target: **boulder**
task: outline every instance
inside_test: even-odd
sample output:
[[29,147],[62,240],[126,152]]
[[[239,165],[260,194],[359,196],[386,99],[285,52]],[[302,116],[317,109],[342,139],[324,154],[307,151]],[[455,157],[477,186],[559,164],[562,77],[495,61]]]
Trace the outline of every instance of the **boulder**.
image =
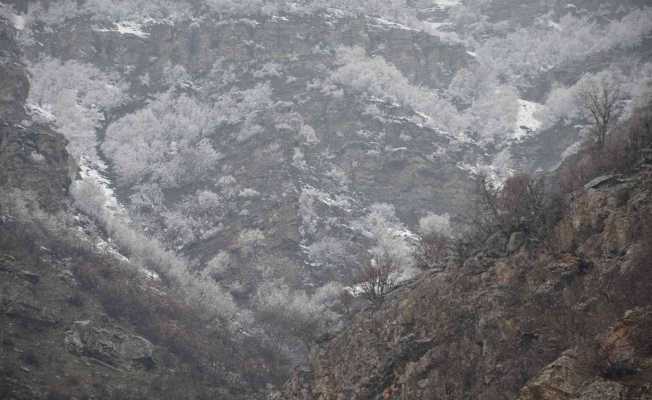
[[55,326],[58,322],[54,315],[46,309],[42,307],[34,301],[20,300],[8,304],[5,310],[6,315],[36,328],[49,328]]
[[66,347],[71,353],[92,358],[118,368],[130,368],[135,364],[143,365],[149,368],[154,366],[153,357],[154,346],[149,341],[142,337],[125,333],[118,328],[112,327],[97,327],[92,321],[76,321],[66,333],[64,341]]
[[519,250],[525,243],[527,238],[524,232],[515,232],[511,234],[509,241],[507,245],[507,252],[511,254]]
[[584,383],[589,376],[589,371],[581,364],[576,349],[571,349],[566,351],[556,360],[544,368],[541,373],[527,384],[521,391],[518,400],[563,400],[575,398],[582,388]]
[[617,183],[619,179],[619,175],[604,175],[596,178],[585,184],[584,189],[586,190],[597,189],[602,186],[609,185],[615,183]]
[[497,232],[488,238],[485,243],[485,252],[487,256],[492,257],[501,257],[505,255],[508,240],[502,232]]
[[22,279],[27,281],[33,284],[37,284],[39,283],[41,279],[40,275],[29,271],[23,270],[25,271],[19,271],[17,275]]
[[622,320],[615,325],[610,330],[600,341],[600,348],[605,360],[603,367],[607,375],[616,378],[636,374],[641,368],[645,366],[647,360],[652,358],[652,350],[649,344],[649,335],[652,330],[652,307],[638,308],[627,312]]
[[583,390],[578,399],[579,400],[620,400],[625,398],[626,390],[624,386],[619,383],[611,381],[606,381],[601,379],[591,383]]

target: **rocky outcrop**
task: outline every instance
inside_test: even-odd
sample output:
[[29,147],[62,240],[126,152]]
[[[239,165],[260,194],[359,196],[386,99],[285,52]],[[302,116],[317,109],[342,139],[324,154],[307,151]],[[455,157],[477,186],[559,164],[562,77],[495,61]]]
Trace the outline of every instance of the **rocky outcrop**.
[[7,193],[13,189],[35,192],[43,209],[52,210],[60,208],[67,195],[68,188],[76,172],[76,167],[72,159],[66,150],[67,142],[63,136],[45,127],[32,126],[27,128],[20,125],[6,125],[0,127],[0,184]]
[[71,353],[89,357],[115,367],[123,365],[131,368],[134,364],[154,368],[153,351],[154,347],[147,339],[127,333],[118,328],[110,328],[97,327],[91,320],[75,321],[71,329],[67,331],[64,341],[67,348]]
[[652,395],[652,388],[650,384],[652,375],[652,351],[649,340],[652,329],[652,307],[628,310],[622,319],[598,340],[584,344],[583,349],[574,349],[564,352],[561,357],[544,368],[540,374],[529,382],[520,392],[518,400],[556,400],[567,399],[588,400],[595,399],[614,400],[648,398]]
[[[574,249],[569,253],[513,246],[514,254],[508,257],[483,251],[459,267],[427,274],[416,281],[389,294],[381,307],[360,313],[349,328],[313,352],[309,372],[292,384],[319,400],[352,399],[460,399],[464,398],[542,400],[589,399],[643,399],[652,396],[650,373],[650,309],[652,293],[645,250],[650,243],[640,230],[642,224],[649,224],[652,196],[649,186],[639,175],[620,182],[606,183],[578,195],[571,210],[560,223],[557,233],[560,249]],[[298,399],[296,392],[288,390],[283,399]]]
[[15,43],[15,30],[7,21],[0,18],[0,168],[0,186],[5,194],[14,189],[19,189],[36,192],[41,205],[46,209],[51,210],[60,208],[76,169],[73,161],[66,150],[67,141],[62,135],[45,126],[35,125],[25,111],[25,103],[29,90],[29,83],[25,66],[20,62],[20,53]]
[[29,88],[29,81],[25,72],[25,68],[20,59],[20,52],[15,40],[15,30],[7,20],[0,16],[0,120],[7,122],[17,122],[21,120],[25,113],[24,106],[27,96]]

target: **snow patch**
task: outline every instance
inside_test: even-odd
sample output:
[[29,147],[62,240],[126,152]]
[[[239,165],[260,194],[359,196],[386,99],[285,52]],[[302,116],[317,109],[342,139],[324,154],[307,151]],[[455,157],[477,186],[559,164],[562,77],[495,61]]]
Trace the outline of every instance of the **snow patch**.
[[12,17],[12,23],[15,29],[20,30],[24,30],[27,24],[27,22],[25,16],[21,15],[15,15],[15,13]]
[[518,103],[518,112],[516,126],[514,132],[514,139],[519,140],[525,137],[530,133],[538,130],[542,126],[542,122],[535,118],[536,114],[541,112],[543,105],[534,102],[530,102],[519,98]]
[[397,29],[409,31],[413,31],[418,32],[418,30],[396,22],[387,20],[383,18],[373,17],[369,20],[371,20],[373,26],[381,27],[389,29]]
[[450,8],[459,5],[461,2],[461,0],[434,0],[433,3],[437,6],[441,7],[442,8]]
[[98,32],[116,32],[125,35],[131,35],[139,37],[143,39],[148,38],[150,34],[143,31],[143,24],[131,21],[122,21],[114,23],[114,27],[111,29],[107,29],[95,28],[94,30]]
[[553,29],[558,31],[562,31],[561,25],[560,24],[555,22],[551,20],[548,20],[547,23],[549,27]]
[[105,164],[101,162],[94,162],[85,157],[81,157],[79,165],[80,169],[80,173],[82,180],[86,180],[91,182],[102,191],[104,200],[104,209],[108,211],[113,217],[118,216],[122,217],[128,222],[127,212],[125,208],[120,204],[115,195],[114,191],[111,187],[111,183],[109,179],[105,177],[104,172],[107,168]]
[[564,151],[561,156],[561,159],[564,160],[569,157],[579,152],[580,148],[581,150],[582,141],[578,141],[570,146],[566,149]]

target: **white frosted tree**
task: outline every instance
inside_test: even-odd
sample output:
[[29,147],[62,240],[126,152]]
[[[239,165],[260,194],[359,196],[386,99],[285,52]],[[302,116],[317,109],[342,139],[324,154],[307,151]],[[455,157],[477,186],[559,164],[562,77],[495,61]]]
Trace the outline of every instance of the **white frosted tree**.
[[127,86],[117,76],[103,72],[94,66],[71,60],[65,62],[51,58],[46,58],[28,66],[31,76],[29,99],[28,103],[50,112],[56,119],[55,125],[66,137],[70,142],[68,148],[75,157],[85,156],[93,160],[97,159],[95,147],[97,142],[96,131],[104,121],[104,113],[123,103],[127,97],[125,93]]

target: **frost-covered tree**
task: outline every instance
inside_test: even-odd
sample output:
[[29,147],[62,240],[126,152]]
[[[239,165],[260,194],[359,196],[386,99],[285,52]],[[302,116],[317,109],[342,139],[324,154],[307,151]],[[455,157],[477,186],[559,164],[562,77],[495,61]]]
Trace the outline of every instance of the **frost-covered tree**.
[[307,247],[308,257],[317,265],[328,267],[345,267],[351,260],[350,254],[351,250],[347,246],[346,242],[331,236],[325,236]]
[[392,275],[397,275],[394,279],[402,279],[410,277],[414,272],[413,268],[415,263],[413,255],[415,237],[398,218],[392,205],[384,203],[376,203],[371,206],[367,215],[354,222],[354,227],[372,241],[372,246],[369,250],[370,255],[376,266],[391,267]]
[[477,49],[477,54],[480,60],[487,65],[493,65],[499,75],[519,86],[526,86],[539,74],[575,60],[581,60],[590,55],[618,48],[627,48],[637,45],[648,34],[652,31],[652,7],[645,7],[640,9],[634,9],[620,18],[602,24],[594,19],[591,15],[579,16],[568,14],[559,19],[544,26],[521,27],[503,36],[494,34]]
[[28,101],[32,106],[50,113],[54,116],[56,126],[66,137],[69,141],[69,149],[74,156],[78,157],[85,156],[93,160],[97,159],[95,147],[97,142],[96,137],[96,131],[104,122],[104,113],[123,103],[127,98],[126,93],[127,86],[118,77],[113,74],[103,72],[94,66],[72,60],[64,62],[51,58],[45,58],[29,65],[29,70],[31,75],[30,90]]
[[333,73],[330,79],[339,84],[350,87],[356,90],[366,92],[370,95],[406,106],[417,112],[425,113],[430,117],[430,121],[437,127],[455,134],[461,130],[461,123],[457,111],[453,105],[445,99],[437,95],[434,91],[412,85],[406,77],[394,66],[379,56],[371,57],[367,56],[366,51],[359,47],[342,47],[337,50],[337,62],[339,66]]
[[415,253],[415,257],[418,267],[422,269],[428,269],[445,267],[452,252],[453,231],[450,221],[450,216],[446,214],[441,215],[429,213],[419,220],[419,243]]
[[252,256],[256,257],[256,252],[261,245],[265,241],[265,236],[263,232],[259,229],[246,229],[241,231],[238,237],[238,244],[242,253],[247,257]]
[[[652,83],[652,63],[644,64],[635,64],[627,68],[620,66],[614,66],[596,73],[588,73],[584,75],[573,85],[567,87],[558,84],[554,86],[547,98],[544,109],[536,116],[543,121],[543,128],[551,127],[558,122],[567,125],[573,123],[590,123],[596,128],[602,124],[605,129],[595,131],[598,135],[597,139],[608,131],[609,126],[630,115],[637,108],[646,103]],[[605,124],[604,117],[608,117]]]
[[317,338],[335,326],[339,320],[339,315],[332,311],[333,306],[344,289],[338,284],[330,284],[318,289],[312,297],[303,291],[293,291],[285,284],[275,281],[271,281],[263,284],[258,290],[256,298],[256,315],[259,321],[265,324],[269,330],[278,332],[285,337],[289,336],[301,341],[309,351]]
[[159,183],[162,187],[175,187],[192,180],[200,179],[213,167],[221,156],[214,148],[208,136],[222,119],[214,108],[186,95],[167,92],[160,95],[144,108],[113,123],[109,126],[102,149],[114,164],[121,182],[127,184],[138,184],[147,181]]
[[444,214],[440,215],[432,213],[428,213],[427,215],[419,219],[419,233],[425,236],[438,235],[444,236],[451,237],[453,233],[450,221],[450,217],[448,214]]

